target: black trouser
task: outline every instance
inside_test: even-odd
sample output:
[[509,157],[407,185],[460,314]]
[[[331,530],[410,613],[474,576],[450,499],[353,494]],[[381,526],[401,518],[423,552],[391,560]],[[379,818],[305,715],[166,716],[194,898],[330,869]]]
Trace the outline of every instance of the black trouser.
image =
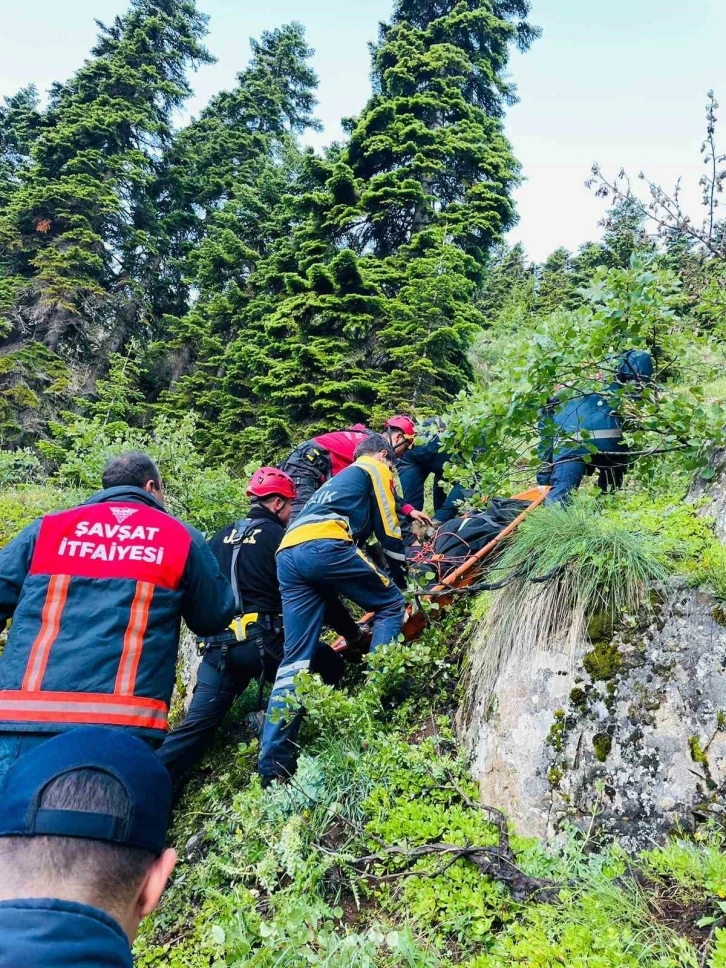
[[302,444],[291,453],[281,466],[282,470],[286,472],[293,480],[297,488],[297,495],[293,502],[290,524],[291,524],[312,496],[332,474],[332,461],[329,452],[309,441]]
[[[179,786],[182,778],[202,757],[210,747],[221,723],[237,697],[243,693],[251,681],[259,679],[263,670],[258,636],[246,641],[229,646],[224,667],[220,668],[220,646],[208,648],[199,668],[193,697],[185,721],[169,734],[157,754],[170,774],[175,787]],[[314,655],[311,671],[319,674],[327,684],[336,684],[343,675],[343,658],[321,642]],[[270,649],[276,655],[283,655],[284,634],[268,632]],[[265,680],[274,681],[279,663],[266,653],[264,663]]]

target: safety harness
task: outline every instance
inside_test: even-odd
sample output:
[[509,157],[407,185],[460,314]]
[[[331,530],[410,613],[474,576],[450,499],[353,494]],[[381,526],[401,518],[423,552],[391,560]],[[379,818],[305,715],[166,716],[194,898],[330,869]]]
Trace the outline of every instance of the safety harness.
[[[221,676],[225,670],[230,646],[247,640],[248,625],[256,624],[270,633],[279,633],[282,629],[280,616],[255,612],[245,613],[244,602],[239,583],[237,568],[240,551],[242,545],[255,526],[248,517],[235,522],[232,549],[230,582],[235,602],[235,616],[226,631],[207,638],[201,642],[203,654],[206,649],[220,647],[220,660],[216,670]],[[258,684],[258,708],[262,708],[262,700],[265,677],[265,657],[267,653],[275,661],[281,661],[282,652],[278,655],[272,648],[265,648],[265,635],[258,635],[257,639],[259,655],[262,668]]]

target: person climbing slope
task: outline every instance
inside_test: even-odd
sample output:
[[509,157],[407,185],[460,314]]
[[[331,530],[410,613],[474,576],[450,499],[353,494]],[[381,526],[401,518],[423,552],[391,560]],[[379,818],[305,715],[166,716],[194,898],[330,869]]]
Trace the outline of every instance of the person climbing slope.
[[[284,640],[281,599],[275,556],[283,538],[297,490],[289,475],[277,468],[262,467],[253,474],[246,491],[252,502],[247,517],[225,527],[210,540],[210,547],[235,593],[236,616],[229,627],[204,641],[204,651],[191,704],[184,722],[167,737],[158,754],[167,768],[178,791],[183,779],[209,748],[220,725],[237,697],[243,693],[251,681],[259,681],[261,692],[264,681],[272,681],[282,657]],[[340,679],[343,669],[343,659],[326,645],[316,641],[312,657],[312,668],[327,683],[334,684]],[[326,619],[353,644],[365,634],[338,600],[331,596]]]
[[[355,448],[374,432],[362,425],[358,424],[345,430],[328,432],[317,436],[299,445],[282,464],[281,468],[291,476],[299,492],[293,504],[291,522],[295,519],[312,495],[328,480],[353,463]],[[415,427],[411,418],[405,415],[396,415],[385,421],[383,434],[398,459],[412,446],[415,435]],[[400,511],[414,520],[429,519],[421,513],[422,505],[401,505]]]
[[[456,517],[459,513],[462,502],[472,497],[474,492],[457,482],[447,493],[442,486],[445,463],[452,461],[452,455],[445,448],[441,436],[447,428],[441,417],[432,417],[423,421],[418,431],[424,439],[405,452],[398,460],[398,471],[405,504],[421,510],[424,504],[424,489],[427,479],[433,475],[433,498],[434,512],[432,522],[434,526],[438,526]],[[477,453],[483,450],[483,446],[477,449]]]
[[235,613],[233,593],[201,533],[166,512],[160,473],[148,455],[132,450],[110,460],[102,474],[103,489],[79,507],[46,515],[28,526],[0,552],[0,628],[13,619],[7,643],[0,660],[0,776],[24,752],[56,734],[82,724],[105,725],[130,730],[153,746],[160,745],[166,732],[168,711],[174,685],[181,619],[195,634],[213,634],[230,621]]
[[[284,657],[276,676],[266,718],[258,767],[265,783],[294,773],[297,755],[295,743],[301,718],[286,711],[285,698],[294,694],[296,674],[310,670],[331,592],[344,596],[375,615],[371,651],[395,639],[401,628],[406,604],[397,586],[405,581],[405,554],[395,505],[393,467],[396,456],[387,437],[371,433],[357,445],[354,463],[329,480],[315,493],[283,539],[277,557],[285,631]],[[377,567],[360,547],[374,534],[380,543],[389,564],[390,574]]]
[[598,472],[598,487],[604,492],[621,488],[629,460],[629,453],[623,437],[622,417],[618,412],[618,397],[625,387],[636,393],[651,381],[654,369],[652,357],[647,351],[631,349],[620,358],[613,383],[603,392],[591,392],[575,395],[563,402],[558,394],[552,397],[540,415],[540,435],[539,454],[542,465],[537,475],[537,483],[551,487],[545,502],[549,505],[567,501],[586,475]]

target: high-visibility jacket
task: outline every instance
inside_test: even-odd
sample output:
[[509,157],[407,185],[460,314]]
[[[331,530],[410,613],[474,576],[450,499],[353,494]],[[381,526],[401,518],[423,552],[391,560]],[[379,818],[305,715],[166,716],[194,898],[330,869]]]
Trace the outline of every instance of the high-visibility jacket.
[[361,545],[374,533],[390,563],[393,576],[399,578],[405,562],[405,555],[396,505],[394,475],[384,463],[366,455],[325,483],[311,498],[303,510],[288,529],[280,545],[280,550],[318,539],[343,540]]
[[80,507],[47,515],[28,526],[0,552],[0,628],[13,619],[4,653],[0,657],[0,731],[56,732],[84,723],[129,727],[144,739],[159,742],[166,731],[168,708],[175,681],[175,668],[181,619],[198,635],[216,634],[234,618],[234,597],[202,534],[168,514],[152,496],[138,487],[115,487],[101,491]]

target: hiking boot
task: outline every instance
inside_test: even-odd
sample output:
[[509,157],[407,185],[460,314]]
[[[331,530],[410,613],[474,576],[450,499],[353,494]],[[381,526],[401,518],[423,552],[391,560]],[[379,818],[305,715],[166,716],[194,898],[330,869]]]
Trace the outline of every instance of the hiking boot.
[[372,639],[372,627],[366,623],[358,625],[359,633],[356,638],[346,639],[347,648],[342,654],[345,661],[351,662],[355,664],[359,664],[363,661],[363,656],[369,652]]
[[258,710],[247,715],[245,721],[248,729],[253,737],[261,737],[264,728],[265,716],[266,715],[265,710]]

